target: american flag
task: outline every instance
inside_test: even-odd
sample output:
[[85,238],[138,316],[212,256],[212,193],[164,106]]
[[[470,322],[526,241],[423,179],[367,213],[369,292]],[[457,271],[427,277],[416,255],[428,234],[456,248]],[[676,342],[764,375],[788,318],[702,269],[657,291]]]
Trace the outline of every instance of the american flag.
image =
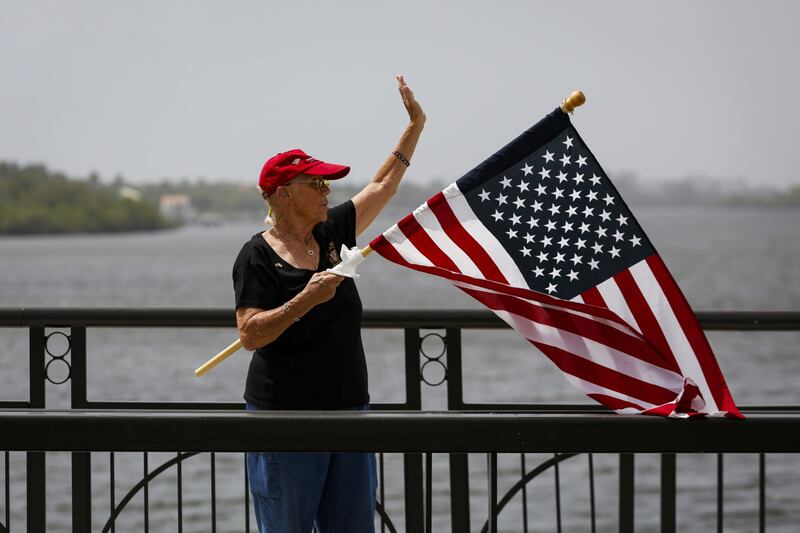
[[684,417],[699,414],[741,417],[706,338],[686,300],[644,232],[564,112],[557,109],[478,166],[434,196],[369,244],[386,259],[413,269],[446,278],[492,310],[545,355],[562,371],[566,379],[593,399],[618,412]]

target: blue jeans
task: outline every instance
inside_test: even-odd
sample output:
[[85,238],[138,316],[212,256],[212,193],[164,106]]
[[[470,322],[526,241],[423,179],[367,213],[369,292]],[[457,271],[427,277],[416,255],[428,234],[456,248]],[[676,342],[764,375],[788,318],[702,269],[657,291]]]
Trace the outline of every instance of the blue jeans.
[[[374,453],[306,453],[284,452],[247,452],[247,467],[250,489],[253,499],[255,513],[260,533],[310,533],[314,526],[319,533],[374,533],[374,516],[376,505],[377,473]],[[257,410],[254,406],[247,404],[247,411]],[[368,410],[369,406],[362,406],[358,410]]]

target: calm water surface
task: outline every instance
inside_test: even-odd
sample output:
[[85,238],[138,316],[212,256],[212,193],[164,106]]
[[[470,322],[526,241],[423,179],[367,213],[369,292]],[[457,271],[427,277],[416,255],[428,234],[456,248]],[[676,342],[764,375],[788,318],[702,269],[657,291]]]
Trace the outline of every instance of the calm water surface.
[[[233,307],[230,267],[241,245],[262,227],[257,216],[252,222],[210,227],[189,227],[162,233],[117,235],[20,238],[0,237],[0,307],[64,306],[111,307]],[[797,310],[800,306],[800,210],[639,208],[634,211],[695,310]],[[89,329],[89,399],[131,400],[240,401],[249,354],[240,351],[200,380],[192,371],[235,338],[235,330]],[[470,401],[503,402],[584,402],[584,396],[572,389],[546,359],[510,330],[464,332],[465,396]],[[800,404],[798,333],[715,333],[708,335],[734,397],[739,404]],[[471,299],[442,280],[398,267],[374,255],[361,265],[358,286],[365,308],[481,308]],[[679,530],[706,531],[716,527],[716,456],[686,455],[679,458],[678,488]],[[373,402],[403,401],[402,332],[369,331],[364,333]],[[769,455],[768,460],[768,530],[793,532],[800,521],[800,466],[793,456]],[[726,531],[745,532],[757,529],[757,457],[729,455],[726,459]],[[241,455],[220,453],[217,457],[218,531],[243,531],[243,488]],[[0,400],[27,399],[27,330],[0,329]],[[563,464],[561,471],[563,523],[566,531],[589,531],[586,457],[581,456]],[[184,466],[184,531],[210,531],[208,456],[200,456]],[[658,531],[658,456],[637,456],[637,531]],[[48,468],[57,479],[48,489],[48,531],[69,531],[69,455],[48,454]],[[595,456],[599,531],[616,529],[616,456]],[[150,487],[150,531],[177,531],[174,472],[170,471]],[[533,531],[553,531],[556,523],[550,473],[530,486],[528,499]],[[434,531],[449,527],[446,458],[434,461]],[[21,530],[24,520],[24,455],[12,453],[12,523]],[[402,481],[400,457],[387,457],[389,510],[396,524],[402,526]],[[116,492],[118,501],[141,475],[141,454],[117,454]],[[108,507],[108,458],[99,456],[93,461],[96,529]],[[481,457],[473,457],[471,465],[474,484],[472,522],[474,530],[485,521]],[[124,512],[116,531],[142,531],[141,497]],[[501,493],[515,482],[519,474],[519,456],[500,457]],[[383,215],[359,240],[362,246],[414,206]],[[519,503],[501,514],[501,531],[521,531]],[[47,407],[68,407],[68,388],[47,385]],[[423,389],[425,409],[444,408],[443,389]],[[170,455],[150,454],[151,470]],[[528,468],[547,458],[533,454],[528,457]],[[0,500],[0,518],[6,513]]]

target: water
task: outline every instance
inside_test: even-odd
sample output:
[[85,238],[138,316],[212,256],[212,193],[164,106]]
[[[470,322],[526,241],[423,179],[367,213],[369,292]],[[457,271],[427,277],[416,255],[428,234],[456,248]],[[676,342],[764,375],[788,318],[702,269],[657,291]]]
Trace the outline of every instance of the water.
[[[0,306],[219,307],[233,307],[230,269],[239,246],[262,227],[257,215],[252,222],[209,227],[189,227],[161,233],[119,235],[19,238],[0,237]],[[634,212],[696,310],[795,310],[800,308],[800,210],[639,208]],[[238,352],[202,379],[194,378],[193,370],[236,338],[234,329],[103,329],[88,330],[89,398],[93,400],[204,401],[240,401],[249,354]],[[465,398],[472,402],[585,402],[584,396],[571,388],[551,364],[512,331],[464,331]],[[800,332],[712,332],[709,337],[737,404],[800,404],[800,358],[795,357]],[[395,266],[374,255],[360,266],[359,290],[366,308],[481,308],[444,281]],[[716,492],[716,456],[681,455],[678,462],[678,518],[681,531],[704,531],[715,527]],[[402,332],[364,331],[373,402],[403,401]],[[746,532],[757,528],[757,457],[731,455],[726,458],[726,531]],[[800,519],[798,468],[793,455],[768,455],[768,530],[793,532]],[[0,400],[27,399],[27,330],[0,329]],[[243,531],[241,455],[221,454],[217,456],[218,531]],[[209,531],[208,455],[189,460],[184,468],[184,531]],[[564,527],[570,531],[589,531],[586,457],[580,456],[562,464]],[[658,531],[658,456],[637,456],[637,530]],[[70,507],[67,454],[48,454],[48,470],[62,477],[48,487],[48,532],[68,531]],[[616,529],[616,456],[595,456],[599,530]],[[151,486],[151,531],[176,531],[174,468]],[[532,531],[551,531],[556,527],[551,473],[529,486]],[[437,457],[434,466],[434,530],[446,529],[449,518],[446,459]],[[96,529],[108,506],[108,458],[100,455],[93,461]],[[141,475],[141,454],[117,454],[117,501]],[[387,470],[394,478],[386,487],[392,519],[402,527],[402,489],[399,457],[387,457]],[[474,530],[485,520],[483,457],[470,458],[474,484],[472,523]],[[514,483],[519,471],[519,456],[500,457],[501,495]],[[122,515],[117,532],[142,530],[140,497]],[[414,206],[408,206],[383,215],[360,239],[362,246]],[[12,523],[19,528],[24,522],[24,487],[12,489]],[[47,385],[47,406],[55,408],[68,406],[68,388]],[[520,531],[518,502],[501,515],[502,531]],[[443,389],[423,388],[425,409],[444,408]],[[24,480],[24,455],[12,454],[11,480]],[[167,454],[150,454],[150,469],[171,457]],[[547,457],[533,454],[528,457],[529,469]],[[0,518],[6,514],[0,501]]]

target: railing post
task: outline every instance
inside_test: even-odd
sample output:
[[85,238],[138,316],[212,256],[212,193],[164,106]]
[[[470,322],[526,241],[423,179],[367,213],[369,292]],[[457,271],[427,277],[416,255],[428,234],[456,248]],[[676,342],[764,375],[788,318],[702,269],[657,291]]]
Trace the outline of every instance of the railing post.
[[620,467],[619,474],[619,529],[620,533],[634,533],[634,455],[630,453],[621,453],[619,456]]
[[[91,454],[87,452],[72,452],[72,530],[76,532],[81,531],[91,531]],[[86,328],[75,326],[71,328],[70,341],[71,371],[71,408],[76,409],[85,408],[87,403],[87,383]]]
[[[418,453],[405,453],[404,458],[404,483],[406,532],[422,532],[424,528],[424,510],[423,487],[422,455]],[[421,340],[418,328],[406,328],[404,337],[405,343],[406,399],[406,410],[421,410],[421,386],[419,357]]]
[[[29,533],[45,533],[46,526],[45,487],[45,452],[27,452],[26,456],[27,470],[26,476],[27,494],[27,527]],[[31,408],[45,408],[45,327],[31,327],[29,331],[29,402]]]
[[675,533],[676,529],[676,454],[661,454],[661,533]]
[[[470,532],[469,482],[468,461],[468,455],[463,453],[453,453],[449,455],[450,478],[451,512],[451,531],[455,533]],[[447,328],[446,333],[447,345],[447,388],[448,410],[458,410],[463,408],[463,380],[461,342],[461,328]]]

